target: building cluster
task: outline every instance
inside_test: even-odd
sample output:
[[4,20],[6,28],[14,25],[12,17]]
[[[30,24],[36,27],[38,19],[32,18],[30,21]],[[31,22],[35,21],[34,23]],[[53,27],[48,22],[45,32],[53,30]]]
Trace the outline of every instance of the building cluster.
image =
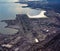
[[32,51],[31,49],[30,49],[32,45],[36,43],[39,44],[38,46],[42,45],[40,46],[42,46],[46,44],[51,41],[52,41],[52,39],[60,33],[60,21],[59,23],[60,19],[59,21],[60,18],[55,12],[51,11],[46,11],[49,12],[44,14],[48,16],[48,18],[29,18],[27,15],[23,14],[17,14],[16,16],[16,20],[2,20],[8,24],[7,28],[8,27],[18,29],[18,32],[16,34],[12,35],[7,35],[5,36],[1,34],[0,37],[1,35],[0,40],[0,50],[3,51],[29,51],[29,49]]

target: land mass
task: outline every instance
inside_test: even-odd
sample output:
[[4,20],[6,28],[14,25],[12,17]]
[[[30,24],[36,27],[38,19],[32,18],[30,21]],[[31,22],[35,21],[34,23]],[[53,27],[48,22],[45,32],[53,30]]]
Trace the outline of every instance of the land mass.
[[[2,22],[4,22],[8,24],[6,27],[11,28],[18,29],[18,32],[16,34],[12,35],[8,35],[0,34],[0,50],[3,51],[41,51],[39,50],[44,51],[46,50],[47,51],[51,50],[49,51],[55,51],[54,49],[58,50],[57,51],[60,50],[59,46],[60,44],[59,43],[60,41],[59,42],[60,38],[60,14],[55,12],[56,11],[51,10],[47,10],[46,14],[45,12],[44,14],[49,18],[30,18],[25,14],[18,14],[16,15],[16,19],[14,20],[2,20]],[[58,46],[56,44],[59,44]],[[56,45],[56,47],[54,46]]]

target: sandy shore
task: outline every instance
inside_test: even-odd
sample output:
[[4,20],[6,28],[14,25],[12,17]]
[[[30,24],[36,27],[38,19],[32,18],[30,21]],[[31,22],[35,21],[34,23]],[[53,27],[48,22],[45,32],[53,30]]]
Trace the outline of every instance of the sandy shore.
[[33,16],[32,16],[28,14],[27,14],[29,18],[49,18],[45,15],[43,14],[47,11],[42,10],[40,13],[40,14]]

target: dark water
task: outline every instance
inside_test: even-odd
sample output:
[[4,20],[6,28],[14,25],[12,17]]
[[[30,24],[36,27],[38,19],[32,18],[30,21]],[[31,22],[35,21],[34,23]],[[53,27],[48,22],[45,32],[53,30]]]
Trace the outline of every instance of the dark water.
[[[14,3],[0,3],[0,21],[2,20],[6,20],[15,19],[16,18],[16,14],[27,14],[27,13],[31,15],[35,15],[39,14],[41,10],[39,8],[39,10],[28,8],[30,7],[22,8],[22,6],[27,6],[27,4]],[[13,34],[17,32],[18,32],[18,30],[10,28],[6,28],[4,27],[8,25],[4,22],[0,22],[0,29],[0,33],[5,34]]]

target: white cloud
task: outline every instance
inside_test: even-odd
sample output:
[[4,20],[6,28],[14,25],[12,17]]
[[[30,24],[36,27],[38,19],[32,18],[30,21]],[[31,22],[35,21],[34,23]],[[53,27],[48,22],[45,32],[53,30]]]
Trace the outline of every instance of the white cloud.
[[19,0],[17,0],[0,0],[0,2],[15,2]]
[[18,0],[21,1],[42,1],[40,2],[44,1],[48,1],[46,0]]

